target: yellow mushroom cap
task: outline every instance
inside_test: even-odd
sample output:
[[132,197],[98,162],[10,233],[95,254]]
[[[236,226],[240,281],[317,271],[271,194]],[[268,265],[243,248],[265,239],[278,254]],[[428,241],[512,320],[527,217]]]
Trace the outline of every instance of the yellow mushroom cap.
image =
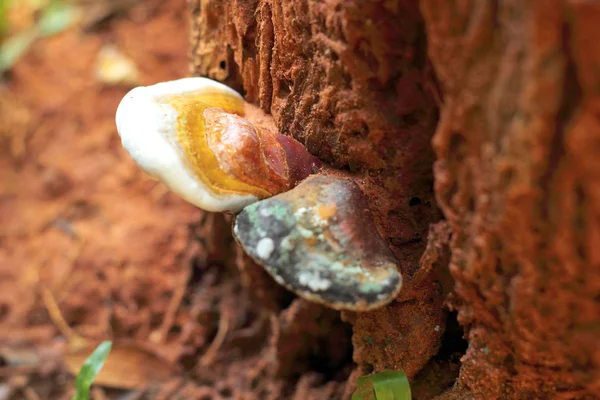
[[224,85],[206,78],[186,78],[145,87],[138,87],[129,92],[120,103],[116,115],[116,124],[124,147],[141,168],[164,183],[175,193],[200,208],[210,211],[221,212],[225,211],[238,212],[247,205],[290,189],[299,182],[320,168],[321,162],[293,138],[255,126],[243,117],[245,103],[238,93]]
[[[222,84],[206,78],[196,77],[160,83],[151,86],[134,88],[123,99],[119,105],[116,115],[116,124],[123,146],[139,166],[146,172],[166,184],[170,190],[196,206],[208,211],[228,211],[237,212],[247,205],[267,196],[258,189],[244,183],[223,175],[212,153],[203,150],[207,141],[204,125],[203,113],[206,108],[217,107],[229,113],[243,114],[243,98],[234,90]],[[191,132],[190,127],[203,129]],[[200,144],[190,142],[200,140]]]

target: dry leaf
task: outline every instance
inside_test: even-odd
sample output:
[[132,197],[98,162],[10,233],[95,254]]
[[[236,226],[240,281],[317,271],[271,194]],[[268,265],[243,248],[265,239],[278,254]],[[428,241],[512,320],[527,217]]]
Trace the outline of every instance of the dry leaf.
[[[98,385],[114,388],[131,389],[146,387],[165,382],[178,374],[177,369],[171,364],[132,342],[115,342],[111,351],[102,369],[93,382]],[[63,361],[70,373],[76,376],[86,359],[94,350],[98,342],[79,349],[68,351],[63,357]]]
[[139,73],[135,65],[132,60],[128,58],[115,47],[111,45],[105,45],[99,52],[96,61],[95,71],[97,79],[101,82],[106,84],[113,85],[121,84],[135,86],[139,84]]

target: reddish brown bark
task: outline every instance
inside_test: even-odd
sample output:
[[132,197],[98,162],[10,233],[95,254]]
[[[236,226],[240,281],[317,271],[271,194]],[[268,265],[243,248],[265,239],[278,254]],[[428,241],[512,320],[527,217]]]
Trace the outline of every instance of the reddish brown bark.
[[600,393],[600,164],[596,161],[600,150],[600,29],[600,6],[599,2],[573,1],[444,2],[422,1],[429,39],[429,52],[444,91],[444,103],[434,143],[438,158],[435,169],[437,197],[453,231],[451,271],[456,281],[456,299],[452,304],[459,310],[459,321],[468,328],[469,350],[464,358],[459,381],[479,397],[494,398],[580,398]]
[[429,224],[438,220],[441,216],[434,202],[432,173],[433,153],[430,144],[436,121],[436,106],[426,54],[424,29],[417,2],[411,1],[386,2],[248,1],[220,2],[200,1],[194,3],[192,54],[193,73],[219,79],[245,92],[245,98],[272,114],[279,130],[301,141],[324,161],[357,176],[369,198],[382,233],[401,262],[406,285],[397,303],[379,311],[346,316],[354,325],[355,361],[365,368],[403,368],[412,378],[437,351],[443,331],[445,316],[442,304],[444,298],[438,286],[430,284],[417,287],[411,281],[426,243]]
[[[448,281],[434,272],[446,269],[444,244],[448,237],[445,223],[434,227],[423,258],[429,225],[445,217],[452,235],[450,271],[457,284],[450,301],[466,331],[469,348],[462,362],[458,389],[451,396],[486,398],[579,398],[600,393],[600,165],[595,159],[600,152],[600,5],[592,1],[420,1],[288,1],[248,0],[217,2],[193,0],[192,72],[224,81],[245,92],[246,98],[273,116],[278,129],[297,138],[324,161],[355,174],[364,185],[380,229],[403,266],[406,285],[396,303],[372,313],[345,316],[353,325],[354,358],[363,372],[371,369],[402,368],[413,378],[438,350],[446,321],[442,305]],[[439,214],[431,188],[435,175],[435,194],[445,216]],[[430,146],[439,109],[440,119],[433,141],[437,162]],[[441,94],[437,94],[435,79],[440,82]]]

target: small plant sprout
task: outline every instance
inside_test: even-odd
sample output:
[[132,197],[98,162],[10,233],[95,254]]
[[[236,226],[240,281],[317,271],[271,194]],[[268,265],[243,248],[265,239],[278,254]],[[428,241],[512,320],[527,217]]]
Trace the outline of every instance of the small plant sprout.
[[412,396],[409,381],[403,370],[393,371],[387,370],[382,372],[359,377],[357,381],[357,389],[350,400],[411,400]]
[[366,198],[354,180],[327,175],[316,175],[305,180],[292,190],[247,206],[236,218],[234,224],[234,236],[248,254],[281,284],[306,299],[324,304],[335,309],[366,311],[385,305],[396,297],[403,284],[396,260],[375,227]]
[[112,341],[103,341],[86,360],[80,370],[76,378],[76,392],[72,400],[89,400],[89,391],[94,380],[102,368],[112,348]]
[[244,118],[244,100],[234,89],[206,78],[195,77],[160,83],[152,86],[134,88],[122,99],[116,114],[116,124],[124,147],[140,167],[149,174],[165,183],[172,191],[203,210],[218,212],[238,212],[247,205],[290,189],[321,166],[319,160],[310,154],[300,143],[289,137],[255,126]]

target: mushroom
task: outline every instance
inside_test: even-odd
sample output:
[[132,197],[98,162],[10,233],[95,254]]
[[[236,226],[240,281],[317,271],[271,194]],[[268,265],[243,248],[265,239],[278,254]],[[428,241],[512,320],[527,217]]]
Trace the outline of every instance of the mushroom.
[[371,310],[391,302],[397,295],[402,285],[402,280],[395,257],[377,231],[365,196],[357,184],[351,179],[329,175],[316,175],[305,180],[291,190],[247,206],[235,218],[233,230],[234,236],[246,253],[265,269],[277,282],[307,300],[319,302],[335,309],[359,311]]
[[245,104],[242,97],[231,88],[206,78],[186,78],[131,90],[122,100],[116,113],[116,124],[123,146],[142,169],[165,184],[174,192],[189,202],[207,211],[240,213],[234,220],[234,236],[248,255],[265,268],[277,281],[303,298],[321,303],[336,309],[367,311],[387,304],[395,298],[402,286],[402,279],[396,260],[375,227],[366,198],[355,181],[349,178],[323,174],[307,178],[321,168],[321,163],[298,142],[287,136],[254,125],[243,117]]
[[191,203],[207,211],[224,212],[237,212],[247,205],[290,189],[300,181],[320,168],[321,163],[298,142],[287,136],[254,125],[244,118],[244,100],[236,91],[218,82],[205,78],[196,77],[161,83],[151,86],[134,88],[123,98],[116,112],[116,125],[124,147],[139,166],[149,174],[165,183],[169,189]]

